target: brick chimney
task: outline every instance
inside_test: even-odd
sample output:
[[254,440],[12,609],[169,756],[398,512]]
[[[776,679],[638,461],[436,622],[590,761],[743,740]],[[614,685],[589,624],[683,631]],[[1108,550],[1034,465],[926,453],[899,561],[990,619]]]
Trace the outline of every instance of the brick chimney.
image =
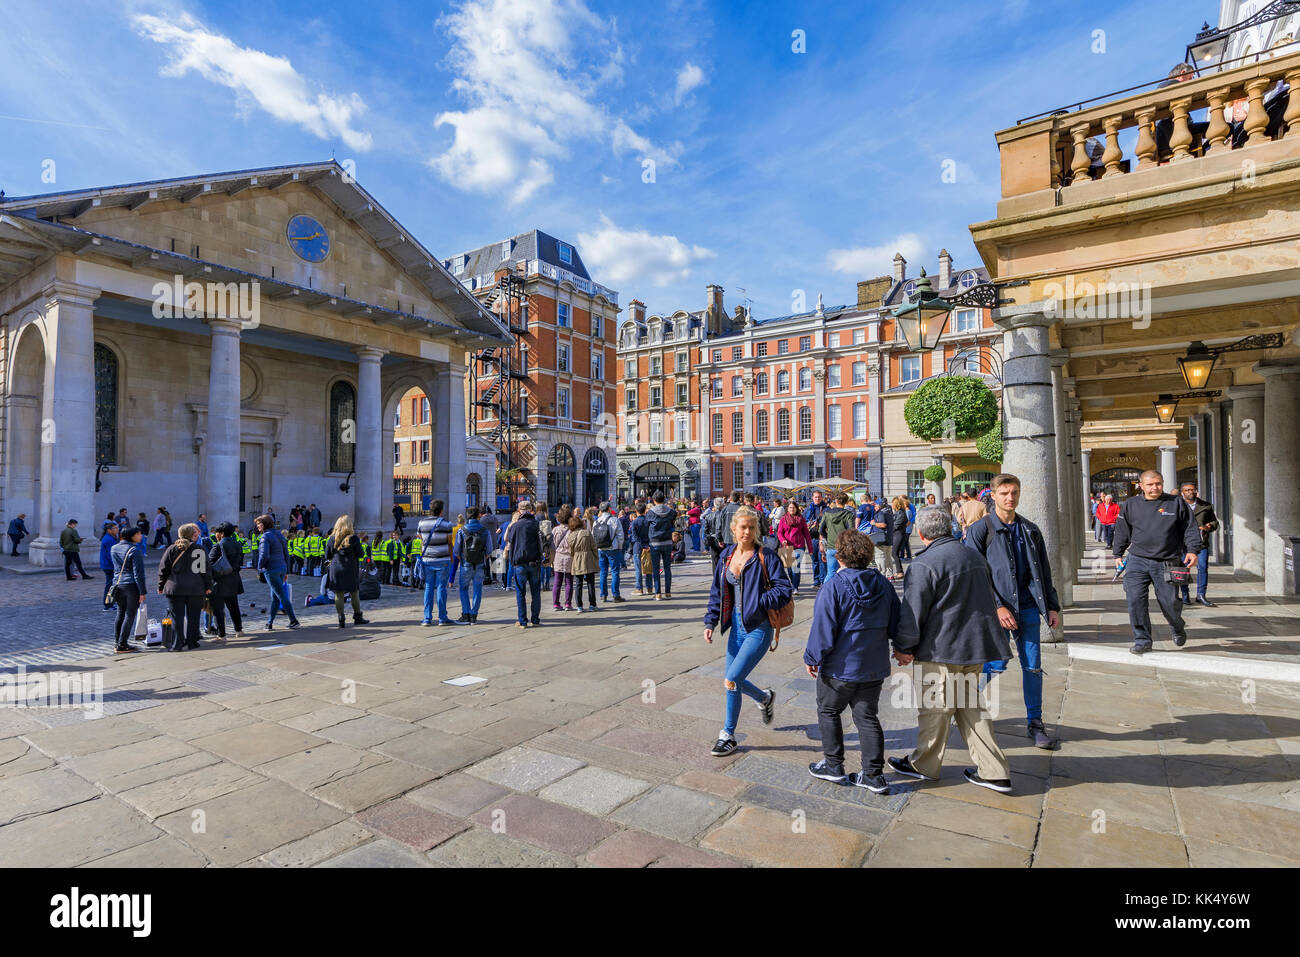
[[890,276],[883,276],[858,282],[857,287],[858,292],[857,301],[858,308],[873,308],[879,306],[884,297],[893,285],[893,281]]
[[897,252],[893,261],[893,281],[896,283],[901,283],[905,281],[906,277],[906,268],[907,262],[900,252]]
[[634,322],[638,324],[645,324],[646,308],[644,303],[634,298],[629,304],[631,311],[631,317]]
[[717,336],[723,334],[726,330],[727,319],[724,308],[724,291],[722,287],[715,284],[711,284],[706,287],[706,331],[709,336]]
[[941,249],[939,256],[939,263],[938,290],[945,290],[950,287],[952,280],[952,258],[946,249]]

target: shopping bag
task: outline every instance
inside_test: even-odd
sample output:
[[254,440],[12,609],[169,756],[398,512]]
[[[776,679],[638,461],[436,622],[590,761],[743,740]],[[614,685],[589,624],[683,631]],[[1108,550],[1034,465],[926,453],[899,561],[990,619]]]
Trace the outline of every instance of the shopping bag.
[[640,563],[643,576],[652,574],[652,566],[649,548],[642,548],[640,555]]
[[492,567],[494,574],[500,575],[504,575],[506,566],[506,559],[503,550],[498,549],[493,551],[492,556]]
[[792,546],[784,545],[778,549],[778,555],[784,566],[787,570],[792,568],[795,562],[795,550]]
[[174,647],[175,643],[175,627],[171,616],[163,617],[161,624],[160,641],[165,647],[170,648]]
[[141,602],[135,619],[133,631],[133,636],[139,638],[148,635],[149,621],[146,604],[145,602]]
[[146,646],[155,647],[161,645],[163,641],[162,626],[160,622],[156,619],[149,619],[147,626]]

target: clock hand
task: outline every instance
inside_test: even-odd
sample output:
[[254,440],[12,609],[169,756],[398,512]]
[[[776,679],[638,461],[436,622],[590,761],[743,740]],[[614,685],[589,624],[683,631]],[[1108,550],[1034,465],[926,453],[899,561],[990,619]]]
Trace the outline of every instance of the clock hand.
[[322,235],[320,232],[305,236],[291,236],[290,239],[294,241],[307,241],[318,237]]

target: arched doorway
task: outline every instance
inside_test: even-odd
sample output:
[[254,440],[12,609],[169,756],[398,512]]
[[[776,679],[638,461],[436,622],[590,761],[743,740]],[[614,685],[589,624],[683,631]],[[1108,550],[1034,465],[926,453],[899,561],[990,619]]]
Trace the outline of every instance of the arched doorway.
[[1092,474],[1090,481],[1090,492],[1095,493],[1110,493],[1118,500],[1129,497],[1137,493],[1138,483],[1142,469],[1127,467],[1117,467]]
[[467,474],[466,481],[466,506],[481,506],[481,489],[482,483],[481,476],[477,473],[472,472]]
[[[27,326],[19,335],[12,367],[9,393],[8,485],[6,492],[6,521],[24,513],[26,526],[33,535],[50,535],[52,530],[42,525],[47,516],[41,516],[42,435],[42,413],[46,359],[44,341],[39,327],[33,324]],[[91,534],[90,522],[86,522],[86,535]],[[23,545],[31,545],[29,538]]]
[[994,476],[992,472],[986,471],[967,471],[954,477],[953,484],[954,496],[964,492],[971,494],[978,493],[990,484]]
[[571,447],[561,443],[552,447],[547,459],[547,505],[553,509],[565,503],[574,504],[576,494],[576,459]]
[[667,500],[678,497],[680,485],[680,473],[676,466],[664,461],[653,461],[642,466],[633,473],[633,496],[638,497],[648,497],[661,490]]
[[602,504],[609,496],[608,461],[603,451],[599,448],[593,447],[585,454],[583,467],[584,479],[584,505],[590,506]]

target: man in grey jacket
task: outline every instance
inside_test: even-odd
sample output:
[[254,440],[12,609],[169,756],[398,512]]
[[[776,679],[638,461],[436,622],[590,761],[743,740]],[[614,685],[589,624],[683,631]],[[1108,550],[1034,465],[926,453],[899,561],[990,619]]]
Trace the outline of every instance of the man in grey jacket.
[[442,515],[446,504],[441,500],[433,500],[430,507],[431,516],[421,521],[418,528],[421,547],[421,559],[423,563],[424,591],[423,625],[431,626],[433,604],[436,598],[438,609],[438,626],[450,626],[456,624],[447,615],[447,594],[450,574],[453,525]]
[[951,536],[951,517],[940,507],[926,507],[917,514],[916,530],[924,546],[906,570],[896,650],[913,655],[920,668],[917,748],[907,757],[888,759],[894,770],[911,778],[935,780],[939,777],[950,724],[953,719],[978,768],[964,771],[968,782],[1005,794],[1011,791],[1009,764],[997,743],[989,714],[983,709],[979,695],[979,679],[985,662],[1008,660],[1011,656],[1010,644],[998,618],[994,586],[987,561],[976,550],[965,547]]

